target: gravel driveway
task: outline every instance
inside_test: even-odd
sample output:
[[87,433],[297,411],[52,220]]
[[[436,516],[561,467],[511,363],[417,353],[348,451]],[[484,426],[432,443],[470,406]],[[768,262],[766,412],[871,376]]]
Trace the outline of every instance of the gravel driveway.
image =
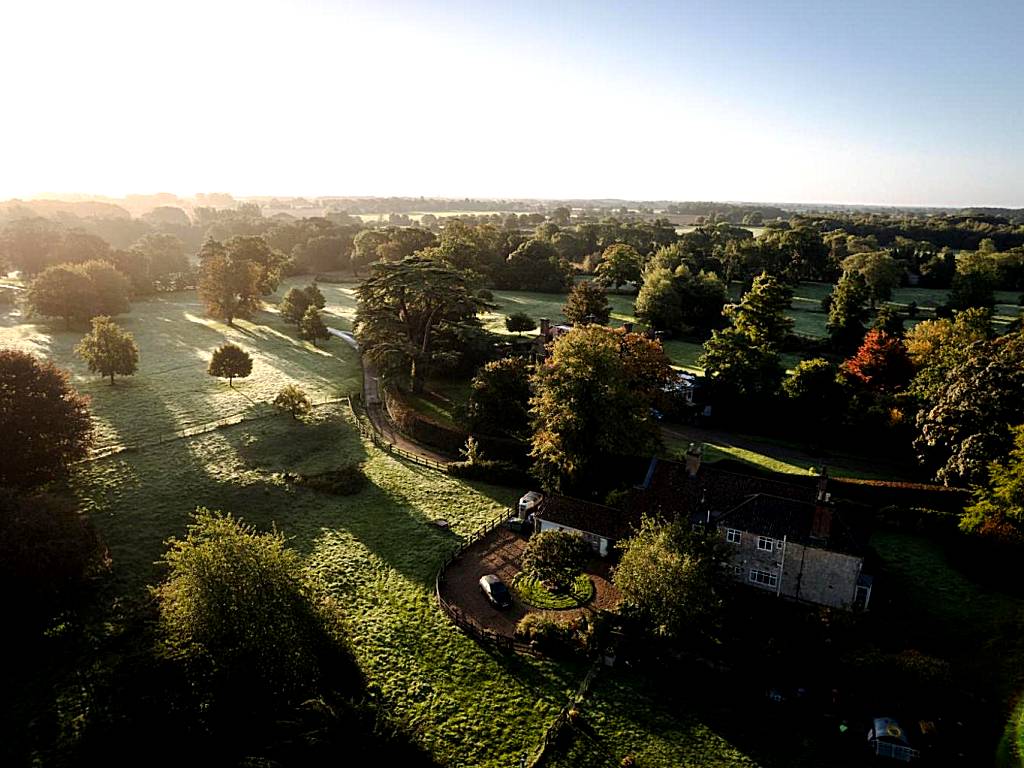
[[492,606],[482,594],[478,586],[478,580],[483,574],[494,573],[508,586],[519,572],[521,558],[527,539],[501,525],[468,548],[447,570],[440,589],[442,598],[459,609],[461,613],[482,627],[511,638],[517,624],[527,613],[540,613],[553,620],[562,622],[600,610],[613,608],[618,604],[619,594],[609,580],[610,568],[607,562],[596,557],[589,563],[586,572],[594,583],[596,595],[582,607],[563,610],[543,610],[524,605],[513,593],[513,604],[510,609],[500,610]]

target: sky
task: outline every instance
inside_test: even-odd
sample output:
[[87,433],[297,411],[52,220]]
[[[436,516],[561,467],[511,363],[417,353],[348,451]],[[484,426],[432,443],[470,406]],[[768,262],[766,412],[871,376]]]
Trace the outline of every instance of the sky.
[[434,2],[311,0],[178,0],[174,3],[143,0],[37,1],[0,3],[0,66],[5,100],[0,115],[0,199],[61,191],[99,194],[229,192],[235,195],[343,195],[568,199],[705,200],[906,205],[1024,207],[1024,1],[949,2],[945,0],[622,2]]

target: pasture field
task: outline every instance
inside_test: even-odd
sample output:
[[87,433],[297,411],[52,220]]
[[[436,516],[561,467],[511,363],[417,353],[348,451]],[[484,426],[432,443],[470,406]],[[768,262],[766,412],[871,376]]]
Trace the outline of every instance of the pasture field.
[[[260,311],[252,321],[238,320],[233,327],[205,316],[195,292],[175,292],[133,302],[130,313],[116,318],[117,323],[133,334],[140,351],[138,372],[133,377],[118,377],[114,385],[90,372],[72,350],[87,330],[84,326],[66,331],[61,320],[24,323],[15,309],[0,318],[0,346],[12,346],[51,359],[70,372],[74,387],[91,398],[97,425],[97,449],[102,451],[159,440],[179,430],[193,429],[229,416],[250,417],[266,412],[268,402],[287,384],[300,385],[316,403],[361,391],[361,380],[356,353],[339,339],[331,339],[317,347],[296,337],[294,327],[283,321],[274,310]],[[213,350],[226,342],[233,342],[252,354],[254,370],[248,378],[235,380],[233,388],[226,382],[205,373]]]
[[[438,473],[401,463],[363,442],[340,404],[319,407],[310,423],[298,423],[286,416],[274,416],[159,446],[90,462],[75,481],[75,488],[110,547],[114,572],[106,588],[122,599],[143,599],[146,586],[161,578],[157,560],[169,535],[183,536],[192,509],[198,504],[233,512],[264,531],[276,526],[337,597],[345,610],[354,652],[369,684],[427,748],[446,766],[497,766],[515,763],[521,751],[533,749],[547,723],[564,703],[564,690],[573,686],[580,670],[531,659],[494,656],[457,630],[438,609],[433,597],[434,575],[447,554],[479,525],[492,519],[512,502],[515,491],[487,486],[472,487]],[[281,472],[314,473],[359,461],[370,483],[357,496],[337,497],[290,486],[281,479]],[[428,523],[439,516],[450,521],[451,531],[443,532]]]
[[[125,609],[148,602],[147,587],[163,577],[158,561],[168,537],[185,535],[191,512],[199,505],[231,512],[264,531],[276,526],[338,598],[345,612],[354,651],[370,690],[443,766],[508,766],[532,751],[585,672],[580,664],[495,654],[458,631],[439,610],[434,599],[434,576],[447,555],[481,525],[502,513],[522,491],[459,480],[396,460],[360,437],[343,403],[325,402],[359,389],[361,377],[357,355],[335,338],[319,349],[299,341],[271,308],[232,329],[203,317],[194,294],[181,293],[134,303],[130,314],[118,319],[140,343],[140,373],[111,387],[86,373],[71,351],[84,329],[67,332],[7,315],[0,326],[0,344],[29,349],[72,371],[75,385],[90,394],[104,449],[125,448],[82,463],[70,486],[110,547],[112,570],[89,605],[91,630],[46,639],[69,661],[55,664],[5,716],[18,736],[11,748],[44,755],[90,731],[92,689],[109,683],[119,636],[125,631]],[[287,483],[286,473],[315,473],[351,463],[360,463],[369,482],[356,496],[332,496]],[[208,352],[228,339],[253,351],[254,375],[231,388],[204,373]],[[303,386],[321,403],[304,423],[273,411],[265,403],[286,382]],[[345,327],[353,309],[351,286],[324,285],[331,325]],[[190,436],[174,436],[183,427],[207,425],[241,410],[246,420]],[[448,532],[430,525],[438,517],[450,521]]]

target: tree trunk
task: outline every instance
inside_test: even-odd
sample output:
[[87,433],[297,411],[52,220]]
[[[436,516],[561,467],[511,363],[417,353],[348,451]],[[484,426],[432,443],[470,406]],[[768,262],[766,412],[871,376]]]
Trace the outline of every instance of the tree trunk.
[[229,387],[232,388],[233,388],[233,377],[229,377]]
[[114,384],[114,378],[115,374],[111,372],[110,377],[110,381],[112,387]]
[[411,364],[410,375],[410,391],[414,394],[418,394],[422,392],[424,383],[416,359],[414,358]]

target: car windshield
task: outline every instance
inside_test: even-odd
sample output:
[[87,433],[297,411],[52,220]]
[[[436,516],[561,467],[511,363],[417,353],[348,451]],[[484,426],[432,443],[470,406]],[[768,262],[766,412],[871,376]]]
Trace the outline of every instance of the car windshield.
[[491,585],[491,592],[496,596],[503,596],[507,594],[507,589],[503,583],[498,582]]

